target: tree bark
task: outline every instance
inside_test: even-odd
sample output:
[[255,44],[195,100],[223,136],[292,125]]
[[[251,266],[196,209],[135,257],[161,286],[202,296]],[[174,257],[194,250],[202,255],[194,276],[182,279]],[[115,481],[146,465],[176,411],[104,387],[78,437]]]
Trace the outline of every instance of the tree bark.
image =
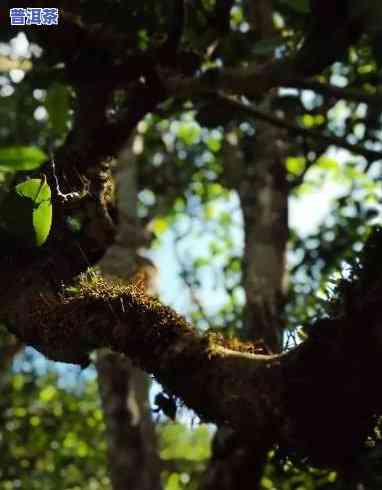
[[[246,296],[242,335],[245,339],[260,343],[270,352],[279,352],[282,346],[283,308],[285,301],[286,271],[286,251],[288,231],[287,218],[288,189],[284,164],[285,154],[285,147],[279,131],[261,122],[256,123],[256,134],[250,146],[249,158],[245,159],[240,147],[226,148],[230,143],[226,140],[225,153],[226,169],[229,174],[231,167],[239,178],[235,179],[228,175],[226,180],[235,183],[242,207],[244,227],[244,253],[242,265],[243,284]],[[205,490],[217,488],[226,489],[236,488],[245,490],[250,474],[252,482],[259,482],[270,446],[254,446],[243,441],[233,430],[221,429],[214,435],[213,453],[204,484]],[[235,138],[231,133],[231,142],[235,143]]]
[[[161,486],[159,456],[157,452],[156,437],[148,396],[151,383],[145,373],[133,366],[130,360],[124,356],[106,350],[102,350],[97,353],[96,365],[100,392],[107,431],[110,476],[114,490],[160,490]],[[137,212],[137,171],[135,157],[131,149],[132,137],[130,143],[119,157],[116,171],[114,175],[117,193],[118,210],[123,219],[120,223],[115,243],[111,246],[99,264],[104,275],[132,282],[136,273],[145,274],[146,285],[154,283],[148,276],[156,273],[154,265],[148,262],[144,268],[145,258],[138,256],[138,247],[144,245],[144,232],[139,223]]]
[[283,313],[286,290],[286,258],[288,231],[288,188],[286,176],[285,161],[287,148],[280,131],[260,122],[256,123],[256,133],[251,151],[253,160],[245,163],[245,178],[240,182],[238,191],[243,213],[245,244],[244,248],[243,271],[244,287],[246,295],[246,308],[244,322],[244,338],[254,341],[262,341],[271,352],[278,352],[282,349]]
[[[283,448],[294,453],[299,452],[315,463],[335,466],[347,462],[360,448],[375,424],[374,415],[382,410],[382,396],[378,387],[380,358],[382,353],[382,316],[380,307],[382,294],[382,275],[371,258],[370,249],[365,260],[371,261],[365,271],[361,271],[359,280],[347,288],[345,302],[340,313],[331,319],[317,321],[307,341],[286,353],[268,356],[253,354],[247,345],[237,345],[213,335],[199,336],[186,321],[169,308],[148,297],[137,287],[120,285],[99,278],[83,279],[81,284],[65,292],[54,291],[48,278],[53,264],[44,262],[45,268],[32,269],[33,282],[23,273],[25,287],[20,290],[18,277],[12,290],[13,302],[7,295],[0,298],[6,320],[18,336],[51,359],[67,362],[81,362],[89,350],[107,347],[116,352],[123,353],[146,371],[155,375],[158,381],[198,413],[201,418],[238,431],[241,439],[258,448],[277,443]],[[376,248],[380,254],[382,238],[379,234],[379,244]]]
[[132,365],[130,361],[125,357],[115,353],[101,351],[96,362],[99,386],[106,425],[109,457],[109,469],[113,490],[156,490],[161,488],[159,459],[156,449],[156,439],[148,399],[148,392],[150,385],[147,375]]
[[[237,192],[240,200],[243,217],[244,247],[242,266],[243,285],[246,298],[241,336],[250,341],[262,343],[268,352],[278,352],[282,349],[283,309],[285,302],[286,272],[286,252],[288,232],[288,190],[285,165],[286,148],[280,130],[258,120],[255,126],[255,135],[248,144],[249,148],[244,152],[234,131],[226,136],[223,158],[226,178]],[[258,441],[254,444],[244,440],[231,429],[224,428],[218,430],[214,437],[212,457],[204,480],[204,490],[212,490],[216,488],[227,490],[234,488],[246,490],[250,480],[255,489],[259,485],[268,453],[271,448],[268,441]],[[276,34],[273,25],[271,4],[266,0],[261,0],[256,2],[246,1],[247,15],[252,29],[256,30],[258,38],[262,40],[271,38]],[[270,102],[267,95],[262,102],[263,106]]]

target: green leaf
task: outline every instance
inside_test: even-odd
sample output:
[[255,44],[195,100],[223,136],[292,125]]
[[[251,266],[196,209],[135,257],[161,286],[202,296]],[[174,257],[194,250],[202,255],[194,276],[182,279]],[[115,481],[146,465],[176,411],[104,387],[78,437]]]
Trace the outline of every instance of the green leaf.
[[208,258],[204,257],[197,257],[193,262],[193,267],[196,269],[204,267],[209,265],[210,264],[210,260]]
[[333,171],[338,170],[340,166],[338,161],[336,159],[326,156],[321,156],[317,161],[317,165],[320,169],[328,171]]
[[46,180],[36,179],[29,179],[29,180],[16,186],[16,192],[25,197],[30,199],[33,204],[33,227],[35,232],[36,244],[37,246],[41,246],[46,240],[49,234],[52,222],[52,213],[51,190]]
[[138,31],[138,45],[140,49],[144,51],[145,50],[149,47],[149,43],[150,39],[147,30],[142,29]]
[[194,144],[198,142],[200,137],[201,131],[200,127],[196,124],[194,123],[185,122],[181,123],[179,127],[177,136],[188,146]]
[[172,473],[168,478],[165,490],[181,490],[182,487],[180,481],[180,475],[176,473]]
[[70,106],[70,95],[68,87],[59,83],[54,83],[50,88],[47,93],[45,104],[49,117],[50,124],[53,130],[58,136],[65,134],[67,130],[67,122]]
[[2,223],[5,228],[15,239],[22,240],[24,245],[29,246],[41,246],[47,239],[49,234],[52,222],[52,214],[51,191],[49,186],[45,179],[30,179],[17,185],[7,196],[3,201],[0,212],[0,216]]
[[27,147],[18,146],[14,147],[0,148],[0,170],[5,171],[24,171],[33,170],[39,168],[44,161],[47,160],[46,154],[38,148],[33,146]]
[[181,457],[187,460],[194,461],[202,461],[207,459],[210,455],[210,443],[211,435],[207,427],[201,426],[191,431],[181,424],[175,423],[162,426],[160,432],[160,456],[165,460],[175,459]]
[[231,13],[231,17],[232,21],[236,26],[240,24],[243,20],[243,9],[238,6],[234,6],[232,9]]
[[219,151],[221,147],[221,144],[220,137],[218,138],[210,136],[210,137],[207,138],[205,142],[210,151],[214,152],[214,153]]
[[274,53],[275,49],[282,45],[284,40],[280,37],[274,39],[262,40],[255,43],[252,49],[253,54],[258,55],[270,55]]
[[304,170],[306,163],[306,162],[305,158],[301,157],[288,157],[286,161],[287,171],[293,175],[300,175],[303,170]]
[[301,14],[307,14],[311,11],[310,10],[309,0],[281,0],[282,3],[286,4],[292,9],[297,12]]
[[152,228],[154,232],[157,236],[159,236],[165,232],[168,229],[169,223],[167,219],[162,217],[155,218],[152,224]]

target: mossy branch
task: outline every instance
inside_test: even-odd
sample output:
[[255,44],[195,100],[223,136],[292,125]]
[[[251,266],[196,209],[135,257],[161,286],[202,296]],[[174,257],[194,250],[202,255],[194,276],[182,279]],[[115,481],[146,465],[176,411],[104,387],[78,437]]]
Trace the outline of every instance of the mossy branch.
[[[279,425],[276,421],[278,414],[274,409],[280,404],[280,400],[269,399],[265,396],[253,397],[253,393],[259,383],[277,398],[275,378],[278,364],[276,357],[252,354],[245,345],[242,352],[233,350],[216,336],[200,335],[180,316],[157,300],[147,297],[139,287],[108,281],[98,276],[82,279],[77,286],[56,294],[46,290],[33,293],[26,301],[25,295],[8,313],[8,319],[19,336],[51,359],[65,362],[82,363],[91,350],[106,347],[128,356],[143,369],[152,374],[173,393],[182,398],[187,405],[195,409],[202,418],[221,424],[228,424],[252,434],[263,434],[266,426],[270,430]],[[236,349],[241,344],[235,343]]]
[[232,427],[252,443],[270,445],[277,443],[291,453],[298,452],[321,464],[340,465],[353,456],[372,432],[377,415],[382,412],[382,395],[379,389],[379,370],[382,351],[382,271],[377,267],[382,247],[382,230],[377,229],[366,244],[363,255],[353,266],[351,278],[340,283],[330,314],[331,318],[320,320],[310,327],[308,339],[293,350],[280,355],[268,356],[256,353],[256,349],[236,341],[227,341],[216,335],[199,335],[189,323],[170,308],[145,295],[139,287],[106,280],[98,275],[86,274],[70,288],[57,288],[57,277],[62,277],[67,268],[63,264],[65,257],[58,251],[55,259],[42,254],[29,267],[20,265],[18,274],[14,274],[16,265],[22,262],[22,255],[15,264],[4,258],[1,263],[5,279],[0,282],[0,304],[4,319],[20,339],[53,360],[83,364],[94,349],[107,348],[125,355],[164,385],[167,390],[181,399],[205,420]]
[[[228,342],[216,336],[198,334],[182,317],[156,300],[149,298],[136,286],[111,282],[97,276],[83,278],[75,287],[58,292],[52,290],[48,282],[41,282],[38,287],[30,287],[28,294],[21,294],[7,310],[8,320],[19,337],[51,359],[80,364],[93,349],[106,347],[128,356],[143,369],[152,374],[172,393],[179,397],[205,420],[233,427],[243,437],[262,444],[278,443],[292,451],[300,450],[316,462],[326,464],[339,464],[361,446],[373,427],[375,414],[382,409],[381,396],[376,388],[377,367],[382,348],[381,335],[382,324],[379,306],[382,288],[375,282],[372,297],[368,297],[366,307],[362,306],[360,290],[351,291],[353,309],[334,319],[320,321],[307,341],[291,351],[278,356],[268,356],[252,353],[248,346],[236,342]],[[359,326],[365,322],[367,326],[360,339]]]

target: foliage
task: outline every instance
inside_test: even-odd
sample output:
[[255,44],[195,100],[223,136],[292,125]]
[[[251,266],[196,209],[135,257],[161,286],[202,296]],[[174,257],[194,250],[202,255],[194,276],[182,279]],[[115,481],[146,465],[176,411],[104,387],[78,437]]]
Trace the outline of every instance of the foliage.
[[[244,299],[241,270],[243,238],[240,203],[231,181],[224,176],[224,157],[225,134],[233,129],[246,166],[255,165],[252,138],[257,129],[257,121],[250,115],[227,110],[216,101],[202,99],[183,103],[172,99],[163,104],[157,114],[149,114],[138,126],[132,147],[138,162],[139,214],[155,235],[154,249],[172,245],[178,284],[189,293],[182,306],[197,327],[221,330],[235,336],[241,328]],[[291,338],[296,340],[296,328],[303,337],[310,333],[304,328],[311,319],[326,313],[322,305],[330,294],[336,271],[347,272],[347,266],[361,248],[371,226],[379,218],[381,190],[380,173],[362,159],[345,152],[335,152],[328,142],[291,132],[286,131],[289,146],[286,164],[292,202],[310,203],[297,226],[291,226],[289,239],[290,255],[289,304],[286,312]],[[4,385],[0,406],[0,489],[20,488],[109,489],[102,419],[95,382],[84,379],[80,389],[58,387],[58,373],[39,374],[35,369],[33,356],[25,365],[29,371],[13,368]],[[35,174],[51,148],[59,147],[72,127],[76,100],[75,84],[64,76],[62,65],[67,62],[61,49],[52,42],[41,51],[41,30],[32,29],[25,33],[29,43],[26,55],[33,61],[33,69],[16,81],[15,72],[4,73],[0,78],[0,169],[2,195],[11,190],[1,203],[1,219],[5,238],[40,246],[47,240],[52,220],[51,192],[47,183]],[[280,89],[273,98],[271,109],[296,122],[301,128],[318,130],[367,147],[378,148],[381,128],[380,105],[334,97],[313,89]],[[274,2],[275,39],[261,41],[250,27],[250,16],[243,2],[237,0],[230,11],[230,34],[220,40],[200,68],[201,74],[220,66],[232,66],[296,52],[311,17],[310,4],[305,0],[279,0]],[[106,34],[110,26],[118,33],[129,33],[131,50],[143,54],[166,47],[176,2],[98,0],[77,2],[77,14],[93,25],[103,23]],[[159,425],[161,457],[165,460],[163,476],[167,490],[196,488],[209,455],[209,433],[203,426],[194,431],[180,424]],[[341,61],[325,69],[318,82],[378,96],[381,64],[380,33],[374,32],[350,49]],[[263,489],[338,489],[341,483],[334,472],[324,472],[280,460],[271,458],[262,481]],[[215,1],[200,1],[190,10],[181,46],[199,53],[208,44]],[[78,53],[74,44],[72,63],[82,67],[84,75],[96,80],[110,77],[115,66],[110,63],[109,44],[100,42],[92,51]],[[13,56],[11,45],[24,36],[7,26],[0,33],[3,51]],[[112,116],[129,105],[125,91],[121,89],[111,102],[108,110]],[[332,195],[331,202],[324,213],[315,213],[321,202],[319,193]],[[166,283],[171,272],[166,265]],[[175,285],[172,297],[180,295]],[[381,471],[372,467],[376,476]]]
[[42,179],[29,179],[17,185],[6,196],[1,204],[0,212],[1,222],[3,229],[3,234],[8,235],[11,240],[22,242],[23,246],[42,246],[47,239],[50,231],[52,220],[52,212],[51,191],[45,177]]
[[200,479],[204,472],[209,455],[209,444],[211,435],[206,426],[197,427],[191,430],[184,425],[179,423],[172,423],[159,426],[160,455],[164,466],[163,478],[166,483],[165,490],[179,490],[184,489],[191,490],[199,488]]
[[106,443],[104,437],[103,419],[97,394],[96,382],[81,378],[74,386],[60,387],[59,375],[50,368],[44,373],[39,373],[35,367],[36,355],[21,356],[16,363],[19,367],[13,376],[2,382],[2,396],[0,404],[0,448],[2,456],[0,472],[0,489],[5,490],[14,488],[47,489],[109,489],[109,482],[106,469]]
[[36,169],[46,160],[46,156],[43,151],[36,147],[25,147],[18,146],[14,147],[4,148],[0,149],[0,171],[27,171]]

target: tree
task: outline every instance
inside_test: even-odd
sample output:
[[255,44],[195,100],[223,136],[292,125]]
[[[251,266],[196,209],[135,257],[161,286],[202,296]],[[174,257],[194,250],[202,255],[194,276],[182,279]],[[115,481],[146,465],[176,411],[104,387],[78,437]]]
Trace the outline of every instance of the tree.
[[[375,446],[369,454],[378,455],[377,419],[381,406],[377,370],[380,347],[380,229],[371,230],[370,222],[377,220],[378,173],[375,163],[381,159],[379,130],[380,8],[378,2],[251,1],[182,2],[77,2],[61,1],[58,26],[27,26],[26,33],[35,53],[26,76],[5,109],[4,146],[3,161],[14,170],[43,172],[45,178],[20,184],[3,202],[3,257],[0,301],[6,326],[20,339],[53,360],[86,365],[91,351],[107,348],[128,358],[158,379],[168,393],[176,395],[203,419],[218,424],[210,466],[202,484],[206,488],[258,487],[269,451],[278,445],[277,462],[290,458],[339,471],[347,488],[366,484],[362,447],[369,438]],[[136,175],[124,175],[120,183],[130,179],[127,237],[131,275],[139,262],[138,248],[150,240],[134,241],[143,222],[159,226],[177,222],[176,210],[184,211],[191,190],[208,213],[210,199],[235,193],[242,213],[244,240],[243,258],[229,252],[230,241],[224,233],[212,252],[223,255],[231,295],[230,308],[223,308],[217,321],[210,322],[198,300],[194,319],[214,326],[214,333],[199,334],[185,319],[146,293],[144,280],[138,275],[131,284],[90,273],[77,277],[108,254],[117,235],[118,205],[113,189],[112,159],[130,145],[129,164]],[[347,149],[345,183],[351,181],[354,189],[337,202],[337,221],[318,230],[315,247],[292,234],[290,241],[303,258],[292,270],[289,287],[286,278],[286,256],[288,240],[288,198],[302,189],[312,171],[339,172],[342,165],[327,153],[331,145]],[[16,103],[29,112],[33,106],[28,93],[47,90],[44,105],[50,125],[22,124],[14,118]],[[333,271],[342,272],[344,259],[351,264],[349,277],[343,277],[327,301],[319,301],[313,291],[324,287]],[[303,323],[306,341],[283,353],[285,334]],[[113,375],[134,376],[116,356],[102,386],[112,388]],[[112,391],[104,389],[103,408],[115,435],[110,447],[117,441],[118,423],[108,404]],[[133,204],[139,192],[151,193],[142,222]],[[38,142],[54,151],[54,163],[32,148],[13,148]],[[52,195],[39,200],[29,186],[48,186]],[[244,288],[245,308],[233,299],[240,285]],[[183,273],[185,285],[192,288],[195,277],[186,267]],[[51,207],[55,216],[50,230],[43,209]],[[10,27],[1,34],[6,42],[14,36],[16,27]],[[138,429],[136,449],[145,446],[145,438]],[[32,243],[48,227],[49,238]],[[364,252],[355,259],[355,248],[364,243]],[[163,137],[172,124],[173,139]],[[9,217],[17,213],[17,228]],[[136,478],[135,488],[147,488]],[[241,335],[241,341],[224,334]],[[310,291],[300,288],[303,279]],[[228,227],[230,216],[221,221]]]

